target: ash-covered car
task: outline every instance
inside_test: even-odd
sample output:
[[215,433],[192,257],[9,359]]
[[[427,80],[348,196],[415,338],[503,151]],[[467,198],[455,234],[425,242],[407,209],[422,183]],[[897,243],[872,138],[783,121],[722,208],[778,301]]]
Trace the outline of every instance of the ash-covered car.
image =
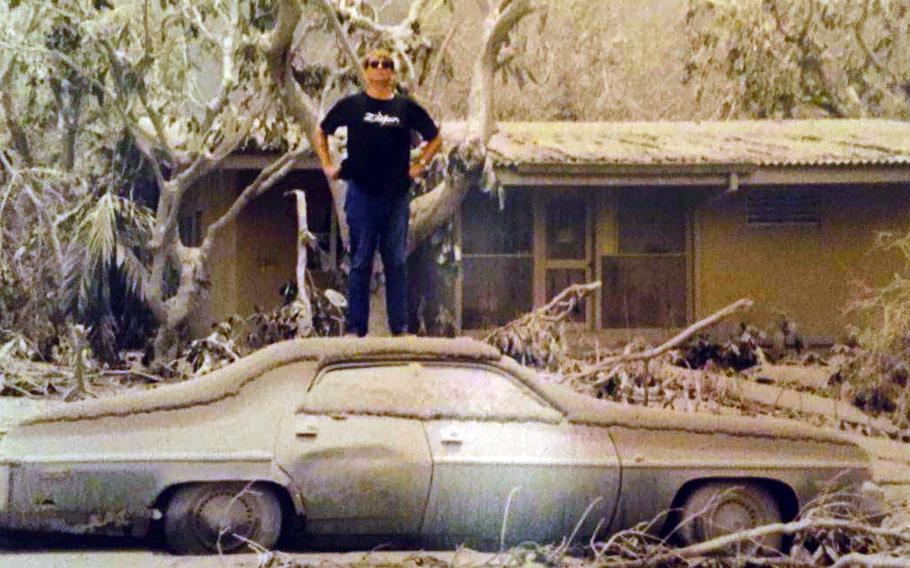
[[[598,531],[601,536],[671,512],[651,529],[689,543],[759,524],[790,520],[823,489],[858,485],[871,478],[868,458],[859,447],[834,433],[775,419],[676,413],[599,401],[548,381],[489,346],[469,339],[308,339],[276,344],[205,377],[140,393],[63,405],[12,428],[0,444],[0,526],[4,530],[143,535],[156,530],[174,553],[205,553],[245,548],[248,540],[272,548],[282,534],[299,533],[317,541],[322,537],[413,539],[424,545],[488,547],[527,541],[555,542],[573,533],[581,540]],[[780,537],[768,537],[765,546],[781,546]]]

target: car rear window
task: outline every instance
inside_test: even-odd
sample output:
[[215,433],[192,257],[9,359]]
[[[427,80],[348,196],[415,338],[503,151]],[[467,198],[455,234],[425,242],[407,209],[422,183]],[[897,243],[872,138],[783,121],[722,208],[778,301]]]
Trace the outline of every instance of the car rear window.
[[306,399],[304,411],[327,413],[375,414],[426,419],[443,418],[481,420],[532,420],[554,422],[561,420],[561,414],[547,405],[525,386],[498,370],[478,365],[460,365],[417,362],[404,364],[356,365],[329,368],[318,377]]

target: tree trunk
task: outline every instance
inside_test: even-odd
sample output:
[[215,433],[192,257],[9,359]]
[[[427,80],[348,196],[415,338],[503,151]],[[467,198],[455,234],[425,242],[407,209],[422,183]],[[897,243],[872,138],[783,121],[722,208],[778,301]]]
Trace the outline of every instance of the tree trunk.
[[297,259],[296,272],[297,296],[294,301],[297,315],[296,320],[298,337],[307,337],[313,334],[313,319],[312,306],[307,287],[306,276],[308,257],[308,248],[315,239],[308,229],[306,196],[303,190],[295,190],[291,192],[296,198],[298,227],[297,244]]
[[[157,172],[161,194],[152,246],[154,253],[150,290],[152,308],[160,325],[155,341],[156,364],[164,360],[173,352],[178,331],[185,323],[207,281],[205,264],[216,236],[227,224],[235,220],[244,207],[292,170],[308,148],[302,146],[291,150],[260,173],[223,216],[211,225],[199,249],[188,249],[180,244],[177,232],[177,212],[186,189],[206,171],[211,170],[245,136],[246,129],[241,134],[213,158],[202,156],[180,168],[181,173],[167,181]],[[450,157],[451,168],[446,180],[427,194],[421,196],[412,203],[410,251],[453,215],[467,191],[492,173],[485,147],[494,130],[493,79],[497,67],[496,56],[519,21],[534,9],[534,0],[498,0],[489,4],[490,12],[484,25],[483,47],[473,70],[466,137]],[[276,26],[260,40],[259,47],[267,56],[269,73],[274,79],[289,114],[297,120],[311,140],[316,130],[322,102],[308,95],[294,77],[293,60],[295,34],[305,26],[301,4],[293,0],[277,0]],[[318,7],[324,10],[336,35],[340,39],[351,69],[359,69],[360,64],[347,32],[337,18],[338,4],[325,0]],[[380,284],[371,294],[370,334],[388,334],[385,286]],[[426,2],[415,0],[407,20],[398,28],[375,27],[375,31],[394,33],[417,33],[413,24]],[[348,236],[343,208],[344,187],[337,183],[330,185],[343,239]],[[298,242],[298,300],[308,300],[305,283],[306,245]],[[175,265],[180,271],[180,284],[175,297],[165,299],[164,283],[169,267]],[[237,79],[229,67],[225,67],[221,93],[212,103],[219,110]],[[174,153],[153,112],[151,116],[161,146],[169,155]]]
[[153,346],[154,351],[153,368],[159,368],[176,357],[177,341],[180,330],[185,323],[196,306],[203,289],[203,284],[207,285],[208,280],[204,264],[205,257],[200,248],[178,246],[177,255],[179,262],[180,281],[176,294],[162,303],[165,316],[160,322]]

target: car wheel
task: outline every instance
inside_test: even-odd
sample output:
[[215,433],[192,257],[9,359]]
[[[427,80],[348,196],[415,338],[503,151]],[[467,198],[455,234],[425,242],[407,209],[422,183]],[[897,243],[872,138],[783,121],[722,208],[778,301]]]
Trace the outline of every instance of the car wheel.
[[[764,487],[755,483],[731,481],[705,483],[695,488],[686,498],[682,507],[680,522],[677,533],[685,546],[713,539],[727,534],[783,521],[780,505],[771,493]],[[739,554],[755,554],[760,548],[769,549],[780,549],[782,545],[782,535],[776,534],[766,536],[756,541],[741,542],[732,548]]]
[[229,483],[203,483],[180,487],[169,500],[164,515],[164,536],[167,547],[176,554],[225,553],[245,549],[248,540],[268,549],[274,546],[281,533],[282,513],[280,503],[273,490],[261,484]]

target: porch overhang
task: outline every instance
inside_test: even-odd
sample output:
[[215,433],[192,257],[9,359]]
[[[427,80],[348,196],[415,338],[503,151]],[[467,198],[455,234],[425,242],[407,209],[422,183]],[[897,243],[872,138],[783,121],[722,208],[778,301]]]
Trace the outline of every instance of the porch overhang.
[[[281,155],[275,152],[237,152],[225,158],[220,167],[224,170],[262,170],[274,162]],[[313,154],[308,154],[297,160],[295,170],[320,170],[321,166],[317,157]]]
[[910,165],[828,165],[772,167],[749,164],[703,165],[639,165],[537,163],[497,167],[497,178],[505,187],[632,187],[637,186],[660,187],[711,187],[730,188],[734,176],[738,187],[755,186],[830,185],[881,185],[910,183]]

